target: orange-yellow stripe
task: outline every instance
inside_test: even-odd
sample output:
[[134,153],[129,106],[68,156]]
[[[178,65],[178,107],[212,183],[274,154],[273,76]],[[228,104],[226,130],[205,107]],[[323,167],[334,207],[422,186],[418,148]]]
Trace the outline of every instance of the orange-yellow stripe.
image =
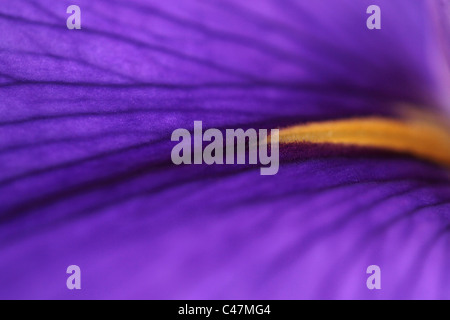
[[279,137],[280,144],[286,144],[306,142],[309,143],[328,143],[380,148],[392,151],[407,153],[420,158],[435,162],[442,165],[450,167],[450,133],[449,128],[437,121],[431,121],[417,118],[411,119],[394,119],[379,117],[371,117],[367,118],[357,118],[332,121],[318,122],[301,125],[297,125],[280,130]]

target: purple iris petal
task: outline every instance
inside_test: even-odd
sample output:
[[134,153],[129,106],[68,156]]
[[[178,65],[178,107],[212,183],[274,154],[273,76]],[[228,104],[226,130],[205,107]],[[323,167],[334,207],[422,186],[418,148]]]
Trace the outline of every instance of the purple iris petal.
[[[76,0],[82,11],[82,30],[66,29],[66,9],[72,1],[16,0],[0,5],[0,298],[224,298],[228,299],[371,298],[450,298],[450,256],[449,245],[450,177],[447,169],[406,156],[368,150],[335,150],[328,146],[299,146],[282,149],[282,163],[277,176],[259,176],[259,168],[246,166],[174,166],[170,159],[172,130],[191,127],[196,119],[211,128],[274,128],[311,121],[371,115],[395,115],[400,103],[447,112],[448,66],[444,65],[443,38],[437,35],[430,8],[439,1],[376,0],[382,10],[383,28],[371,33],[366,27],[366,9],[374,1],[234,1],[175,1]],[[75,293],[66,289],[66,267],[76,263],[83,271],[83,289]],[[381,266],[384,286],[379,292],[366,289],[366,267],[373,264]]]

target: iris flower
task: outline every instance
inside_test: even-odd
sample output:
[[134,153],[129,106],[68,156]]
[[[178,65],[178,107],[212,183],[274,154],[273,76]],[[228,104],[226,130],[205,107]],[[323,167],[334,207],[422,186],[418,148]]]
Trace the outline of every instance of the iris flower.
[[[0,2],[0,299],[450,299],[450,189],[448,131],[449,95],[450,1],[427,0],[262,0],[258,1],[130,0],[17,0]],[[205,128],[279,128],[281,164],[277,175],[261,176],[257,166],[235,165],[174,165],[170,160],[172,131],[182,127],[192,131],[194,121],[202,121]],[[66,289],[66,267],[77,264],[81,269],[82,290]],[[81,31],[66,28],[67,6],[75,4],[81,8]],[[381,8],[381,30],[368,30],[366,9],[374,3]],[[381,290],[368,290],[366,283],[370,264],[381,268]]]

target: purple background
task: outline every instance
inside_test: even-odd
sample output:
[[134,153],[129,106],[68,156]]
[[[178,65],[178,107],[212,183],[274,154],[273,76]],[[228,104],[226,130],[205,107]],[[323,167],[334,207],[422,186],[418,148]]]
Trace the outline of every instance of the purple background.
[[[172,131],[178,128],[193,129],[193,121],[202,120],[205,128],[275,128],[306,122],[371,115],[394,116],[401,104],[448,113],[448,34],[448,1],[402,0],[320,0],[316,1],[272,0],[247,1],[41,0],[13,0],[0,3],[0,299],[316,299],[450,299],[450,179],[449,170],[408,156],[375,151],[302,145],[282,149],[282,163],[278,175],[261,177],[257,166],[174,166],[170,159]],[[82,269],[82,291],[66,289],[66,267],[75,263]],[[366,268],[374,263],[382,269],[382,291],[366,289]],[[366,29],[366,8],[375,3],[382,9],[382,30]],[[66,8],[73,3],[82,7],[82,30],[68,30]]]

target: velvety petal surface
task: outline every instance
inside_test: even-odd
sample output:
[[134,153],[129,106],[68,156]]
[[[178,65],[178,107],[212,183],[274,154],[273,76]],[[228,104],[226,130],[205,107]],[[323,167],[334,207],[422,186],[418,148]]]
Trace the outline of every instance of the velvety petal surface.
[[[448,29],[437,19],[439,1],[376,0],[382,11],[382,29],[374,32],[366,28],[366,9],[373,1],[217,1],[76,0],[82,11],[82,30],[68,30],[66,9],[73,1],[17,0],[0,4],[0,298],[156,298],[198,299],[403,298],[450,298],[449,248],[450,176],[446,168],[401,154],[358,148],[300,144],[281,148],[282,162],[277,176],[259,176],[259,166],[174,166],[170,158],[172,131],[180,127],[193,131],[193,122],[200,119],[206,128],[279,128],[306,122],[374,115],[396,117],[404,104],[447,114],[449,110],[445,37],[435,31]],[[81,266],[83,289],[75,292],[66,289],[66,267],[73,264]],[[382,290],[371,291],[366,288],[367,266],[376,264],[382,268]]]

